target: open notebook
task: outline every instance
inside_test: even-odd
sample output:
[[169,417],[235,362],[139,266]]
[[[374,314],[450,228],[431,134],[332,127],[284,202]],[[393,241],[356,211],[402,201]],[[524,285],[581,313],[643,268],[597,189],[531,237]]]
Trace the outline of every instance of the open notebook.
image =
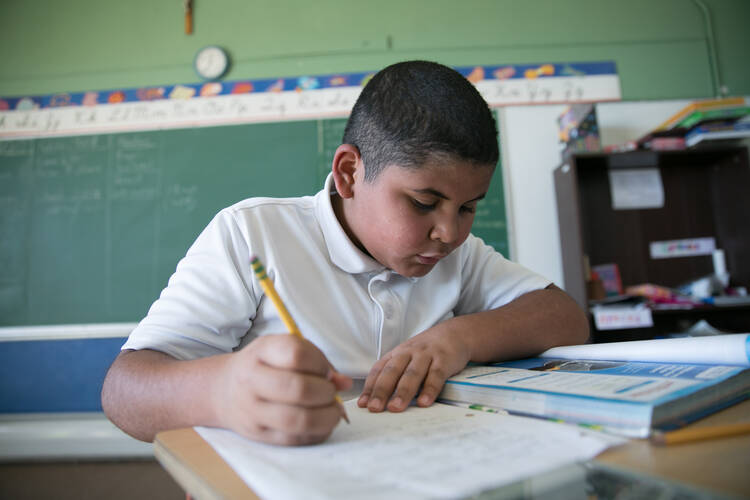
[[340,424],[325,443],[313,446],[287,447],[261,444],[244,439],[229,431],[202,427],[195,429],[261,498],[272,500],[278,499],[385,498],[393,499],[448,498],[465,497],[566,465],[592,458],[603,450],[624,440],[570,425],[472,410],[456,406],[436,404],[428,408],[409,407],[404,413],[370,413],[351,400],[345,403],[351,424]]

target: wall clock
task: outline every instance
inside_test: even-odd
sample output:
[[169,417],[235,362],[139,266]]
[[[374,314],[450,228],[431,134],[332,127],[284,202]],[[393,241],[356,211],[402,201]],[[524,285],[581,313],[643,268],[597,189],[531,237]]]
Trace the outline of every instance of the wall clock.
[[229,67],[229,58],[227,53],[223,48],[216,46],[207,46],[200,49],[197,53],[194,60],[194,68],[198,76],[206,80],[216,80],[222,77],[227,71]]

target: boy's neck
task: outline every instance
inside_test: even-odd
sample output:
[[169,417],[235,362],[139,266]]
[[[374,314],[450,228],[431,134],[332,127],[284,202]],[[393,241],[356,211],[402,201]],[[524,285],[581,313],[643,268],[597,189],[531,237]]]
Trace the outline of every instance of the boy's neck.
[[350,225],[346,219],[345,200],[340,197],[336,192],[331,193],[331,202],[335,216],[350,241],[361,251],[368,256],[372,258],[371,254],[367,250],[353,232]]

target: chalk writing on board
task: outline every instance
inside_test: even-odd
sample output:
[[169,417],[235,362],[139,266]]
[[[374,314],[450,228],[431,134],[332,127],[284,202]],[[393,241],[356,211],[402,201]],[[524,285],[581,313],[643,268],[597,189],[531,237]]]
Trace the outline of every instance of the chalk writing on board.
[[472,228],[477,229],[505,229],[506,225],[504,220],[500,219],[496,211],[498,206],[500,205],[500,200],[496,199],[484,199],[478,203]]
[[166,186],[164,193],[165,193],[165,204],[170,208],[178,209],[187,213],[194,211],[198,203],[198,195],[199,193],[198,186],[194,185],[185,185],[177,183]]
[[33,143],[30,141],[0,141],[0,157],[19,157],[30,156],[33,151]]
[[114,187],[109,190],[109,199],[113,201],[147,201],[156,199],[159,195],[159,188],[152,186],[142,186],[133,188],[123,187]]
[[38,148],[38,153],[43,154],[56,154],[64,152],[70,149],[66,144],[61,141],[48,141],[40,144]]
[[156,171],[156,161],[153,157],[147,156],[139,152],[118,150],[115,154],[116,166],[116,172],[141,172]]
[[37,159],[36,166],[34,173],[36,178],[77,177],[100,174],[103,170],[103,165],[100,163],[90,163],[92,160],[82,155],[72,154],[64,157],[41,157]]
[[134,135],[128,135],[118,136],[116,144],[118,148],[125,150],[149,150],[156,149],[158,146],[154,140],[154,139],[147,135],[143,134],[136,134]]

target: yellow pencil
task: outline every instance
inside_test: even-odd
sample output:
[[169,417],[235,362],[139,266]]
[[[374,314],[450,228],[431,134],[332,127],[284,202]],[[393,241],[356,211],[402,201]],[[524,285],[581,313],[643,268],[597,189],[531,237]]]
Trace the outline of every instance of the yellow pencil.
[[668,432],[655,432],[651,439],[651,443],[659,445],[666,445],[686,443],[702,440],[726,437],[750,433],[750,422],[738,423],[703,427],[689,428]]
[[[257,256],[252,256],[251,263],[254,273],[265,293],[271,300],[276,308],[283,322],[291,334],[301,339],[304,338],[285,305],[276,291],[273,283],[268,276],[263,265],[260,261]],[[349,420],[340,397],[336,394],[335,398],[341,407],[344,420],[349,424]]]

